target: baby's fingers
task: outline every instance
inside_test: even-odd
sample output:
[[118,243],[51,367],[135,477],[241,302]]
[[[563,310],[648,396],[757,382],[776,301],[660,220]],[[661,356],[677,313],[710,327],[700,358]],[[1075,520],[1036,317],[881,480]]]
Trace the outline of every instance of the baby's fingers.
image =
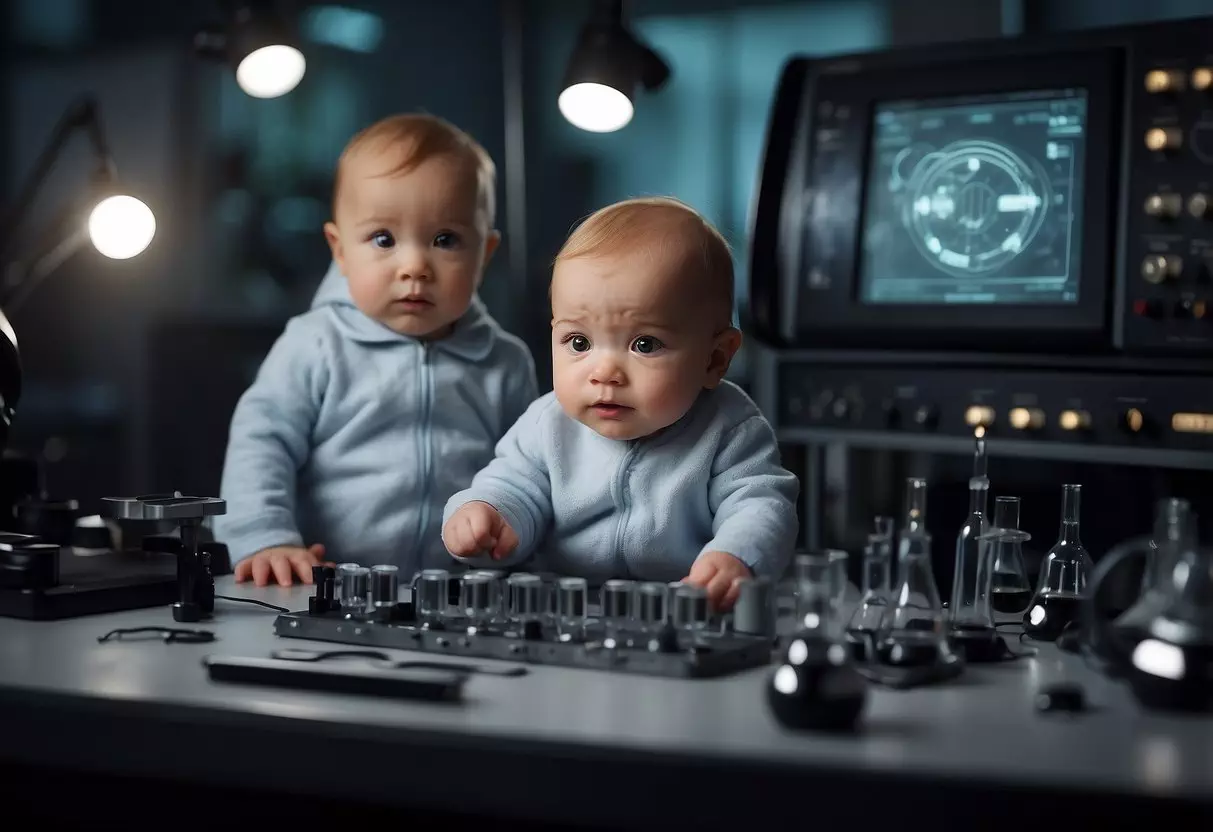
[[517,535],[509,524],[502,522],[501,529],[497,541],[491,552],[493,559],[499,560],[509,555],[518,545],[519,541]]
[[706,592],[710,606],[715,610],[722,610],[726,597],[729,592],[734,581],[734,576],[728,572],[722,570],[716,572],[707,583]]
[[275,579],[280,586],[288,587],[293,584],[292,558],[284,554],[276,553],[271,557],[271,566]]

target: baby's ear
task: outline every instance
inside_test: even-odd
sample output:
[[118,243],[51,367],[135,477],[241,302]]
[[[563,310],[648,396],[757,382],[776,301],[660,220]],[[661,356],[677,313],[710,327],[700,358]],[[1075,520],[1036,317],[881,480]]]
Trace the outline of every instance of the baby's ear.
[[345,274],[343,250],[337,226],[332,222],[326,222],[323,228],[326,240],[328,243],[334,260],[337,264],[340,271]]
[[704,384],[705,388],[710,389],[715,388],[725,376],[733,358],[741,345],[742,335],[738,328],[730,327],[715,336]]

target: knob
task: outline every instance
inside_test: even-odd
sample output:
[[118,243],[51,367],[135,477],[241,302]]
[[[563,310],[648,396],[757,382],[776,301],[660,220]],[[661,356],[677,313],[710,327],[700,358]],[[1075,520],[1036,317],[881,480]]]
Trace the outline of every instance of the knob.
[[1009,418],[1011,426],[1017,430],[1037,430],[1044,426],[1045,416],[1044,411],[1038,408],[1017,407],[1010,411]]
[[850,406],[848,400],[840,397],[834,400],[831,405],[831,410],[835,419],[842,420],[848,417]]
[[320,615],[337,609],[336,590],[336,572],[335,567],[326,565],[314,565],[312,570],[315,593],[309,600],[309,612],[313,615]]
[[934,428],[937,424],[938,420],[938,414],[935,408],[929,405],[921,405],[914,411],[914,422],[918,427],[929,430]]
[[521,624],[524,628],[529,621],[540,621],[547,609],[543,580],[537,575],[529,573],[514,573],[507,578],[507,588],[509,616],[512,621]]
[[683,584],[676,591],[674,599],[674,620],[677,625],[684,630],[693,631],[701,630],[707,626],[709,615],[709,606],[706,589],[702,587]]
[[992,407],[983,405],[972,405],[965,411],[965,423],[971,427],[989,427],[995,422],[995,412]]
[[1210,213],[1210,199],[1208,195],[1201,192],[1196,192],[1190,197],[1187,204],[1189,214],[1194,217],[1200,219],[1204,219],[1208,217]]
[[1136,434],[1141,433],[1147,428],[1147,420],[1143,412],[1139,409],[1134,407],[1125,411],[1121,418],[1121,425],[1127,432]]
[[382,564],[373,567],[370,571],[370,598],[373,609],[379,612],[388,612],[397,604],[399,581],[399,569],[396,565]]
[[1061,413],[1059,419],[1059,424],[1062,429],[1068,431],[1079,431],[1086,430],[1090,427],[1091,421],[1090,414],[1084,410],[1072,409],[1074,410],[1066,410]]
[[1153,254],[1144,258],[1141,268],[1141,274],[1146,281],[1153,284],[1161,284],[1170,278],[1178,276],[1182,271],[1183,263],[1182,258],[1176,255],[1169,255]]
[[342,610],[348,614],[359,615],[365,613],[369,590],[369,583],[370,569],[351,563],[343,563],[338,566],[338,573],[340,577],[340,599]]
[[1178,149],[1182,145],[1183,134],[1180,129],[1172,127],[1155,127],[1147,131],[1145,135],[1145,145],[1149,150],[1158,152]]
[[641,627],[647,631],[654,632],[659,629],[666,619],[666,604],[667,592],[665,584],[656,582],[647,582],[641,584],[636,590],[636,617]]
[[1146,73],[1144,83],[1146,91],[1152,94],[1160,94],[1180,91],[1184,88],[1185,80],[1183,73],[1177,70],[1161,69],[1155,69]]
[[1213,87],[1213,69],[1206,67],[1198,67],[1191,72],[1190,80],[1192,88],[1199,91],[1205,91]]
[[1182,209],[1182,199],[1179,194],[1171,193],[1149,195],[1145,201],[1144,210],[1147,215],[1166,219],[1177,217]]
[[468,572],[461,577],[461,592],[459,604],[460,613],[468,619],[470,625],[475,625],[487,622],[493,612],[494,579],[491,575],[479,572]]

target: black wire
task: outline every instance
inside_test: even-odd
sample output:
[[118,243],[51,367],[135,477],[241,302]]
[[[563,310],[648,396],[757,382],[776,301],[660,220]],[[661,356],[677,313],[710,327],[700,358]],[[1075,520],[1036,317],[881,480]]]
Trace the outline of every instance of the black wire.
[[264,607],[280,613],[287,613],[291,611],[287,608],[262,601],[250,598],[245,598],[222,595],[215,595],[215,598],[229,601],[252,604]]

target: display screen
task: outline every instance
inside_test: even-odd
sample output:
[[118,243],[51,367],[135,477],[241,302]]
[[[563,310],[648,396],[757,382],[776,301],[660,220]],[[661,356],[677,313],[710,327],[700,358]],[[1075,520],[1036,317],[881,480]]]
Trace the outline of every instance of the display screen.
[[1087,100],[1085,90],[1064,89],[933,100],[886,102],[876,105],[866,179],[859,292],[862,301],[869,304],[1074,304],[1078,303]]

